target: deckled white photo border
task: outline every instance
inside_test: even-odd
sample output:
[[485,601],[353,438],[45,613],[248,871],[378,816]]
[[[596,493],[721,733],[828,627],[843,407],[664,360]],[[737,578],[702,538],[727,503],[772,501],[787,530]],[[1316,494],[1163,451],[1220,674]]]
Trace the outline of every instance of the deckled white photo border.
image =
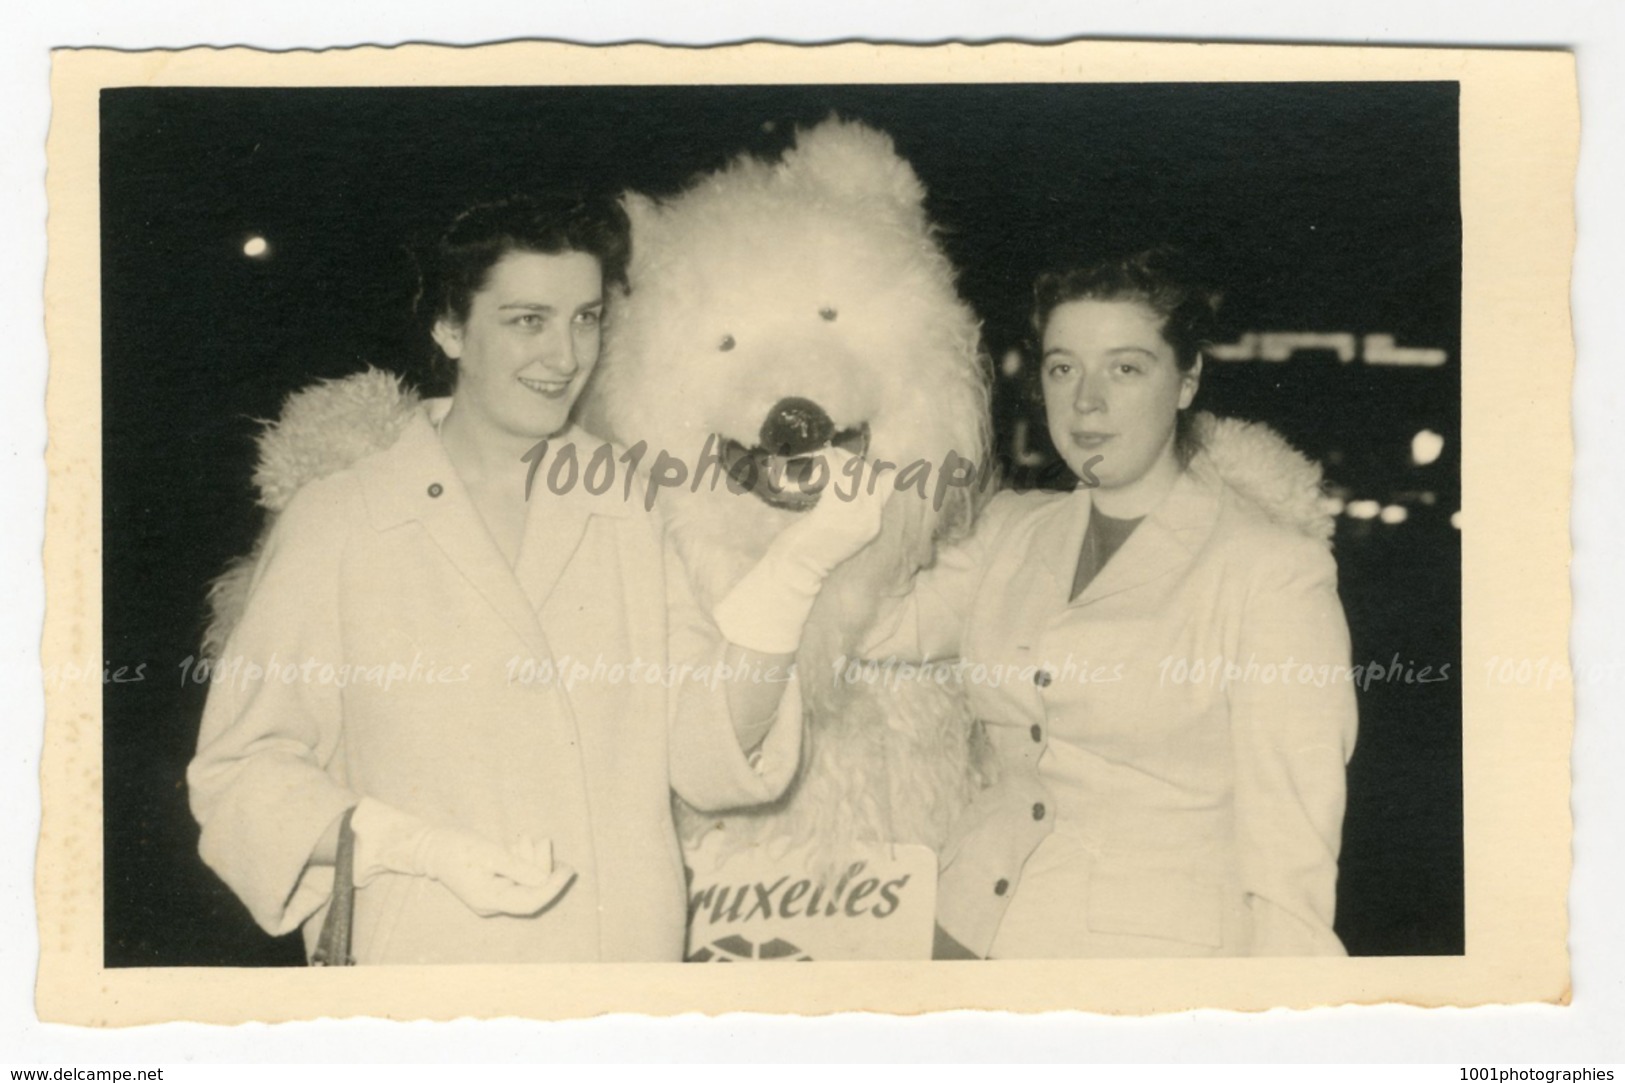
[[100,444],[96,93],[102,86],[750,82],[1145,81],[1456,79],[1462,83],[1464,664],[1467,955],[1453,959],[1134,961],[950,964],[819,964],[797,967],[580,966],[353,971],[101,968],[100,690],[95,685],[58,688],[49,694],[37,891],[40,922],[40,1016],[101,1026],[180,1019],[225,1022],[365,1014],[402,1018],[510,1015],[560,1019],[616,1011],[918,1012],[952,1008],[1083,1009],[1116,1013],[1391,1002],[1431,1005],[1563,1000],[1568,995],[1569,751],[1573,720],[1572,687],[1507,689],[1472,680],[1490,657],[1566,658],[1569,620],[1567,484],[1572,453],[1569,405],[1573,357],[1568,305],[1578,124],[1572,58],[1559,52],[1117,43],[1046,46],[747,46],[700,50],[634,46],[594,48],[528,43],[461,49],[425,46],[279,55],[240,50],[163,53],[58,52],[53,61],[48,292],[50,469],[47,521],[47,618],[43,664],[100,650]]

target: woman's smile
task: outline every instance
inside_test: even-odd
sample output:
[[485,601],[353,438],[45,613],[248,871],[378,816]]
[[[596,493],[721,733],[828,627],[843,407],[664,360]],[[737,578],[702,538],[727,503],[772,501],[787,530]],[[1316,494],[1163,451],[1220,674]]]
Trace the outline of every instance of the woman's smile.
[[557,400],[563,398],[569,391],[573,381],[568,379],[562,380],[541,380],[523,377],[516,377],[519,383],[528,389],[551,400]]

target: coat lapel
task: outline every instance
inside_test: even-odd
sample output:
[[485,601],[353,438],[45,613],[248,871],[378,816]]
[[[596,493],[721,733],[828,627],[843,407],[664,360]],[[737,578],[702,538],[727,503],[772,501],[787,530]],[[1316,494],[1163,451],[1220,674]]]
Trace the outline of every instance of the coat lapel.
[[[1180,476],[1166,498],[1138,526],[1071,606],[1084,606],[1162,578],[1189,562],[1210,534],[1217,519],[1219,507],[1218,490],[1209,467],[1199,457]],[[1082,505],[1076,521],[1070,522],[1062,548],[1053,549],[1052,570],[1063,582],[1062,589],[1069,594],[1093,502],[1082,489],[1076,503]]]
[[[532,482],[524,537],[516,569],[517,579],[534,611],[539,612],[582,542],[592,516],[600,515],[623,517],[631,512],[618,478],[598,497],[588,492],[580,477],[602,443],[573,428],[552,439]],[[550,466],[569,448],[573,448],[578,467],[577,482],[560,493],[555,493],[546,484]]]
[[381,532],[414,520],[419,522],[446,558],[538,658],[549,653],[537,613],[579,545],[591,513],[620,514],[614,488],[602,498],[593,498],[578,485],[562,497],[549,492],[533,493],[517,569],[510,566],[484,524],[429,422],[446,411],[446,400],[436,400],[412,418],[391,450],[358,464],[373,526]]
[[1092,497],[1089,489],[1080,486],[1066,499],[1058,502],[1048,523],[1041,527],[1039,536],[1036,540],[1038,552],[1042,554],[1042,569],[1047,581],[1042,590],[1044,598],[1053,600],[1057,611],[1068,604],[1076,567],[1091,515]]

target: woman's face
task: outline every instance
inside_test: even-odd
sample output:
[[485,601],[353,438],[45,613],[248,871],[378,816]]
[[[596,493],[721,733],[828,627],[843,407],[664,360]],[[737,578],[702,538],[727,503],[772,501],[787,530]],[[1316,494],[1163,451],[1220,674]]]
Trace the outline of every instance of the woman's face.
[[1075,475],[1088,485],[1092,477],[1103,490],[1121,489],[1136,483],[1156,469],[1177,471],[1173,444],[1178,411],[1188,407],[1196,391],[1200,373],[1200,361],[1187,373],[1179,370],[1174,349],[1162,336],[1163,318],[1141,301],[1084,299],[1062,303],[1053,310],[1044,329],[1042,352],[1044,402],[1051,440]]
[[512,250],[491,267],[483,287],[473,295],[467,319],[459,323],[445,317],[434,325],[434,340],[457,365],[456,409],[508,435],[530,439],[548,438],[565,427],[575,401],[598,358],[603,307],[602,273],[597,257],[581,252],[550,254]]

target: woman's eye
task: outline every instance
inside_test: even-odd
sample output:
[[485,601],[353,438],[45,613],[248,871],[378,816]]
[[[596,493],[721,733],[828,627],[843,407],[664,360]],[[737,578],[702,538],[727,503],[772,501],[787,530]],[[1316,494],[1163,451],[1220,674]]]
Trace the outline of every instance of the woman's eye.
[[546,319],[543,315],[535,313],[527,313],[516,317],[514,321],[515,325],[527,328],[538,328],[544,325]]
[[730,334],[724,334],[718,344],[718,350],[722,352],[727,352],[733,350],[736,344],[735,338]]
[[1135,374],[1142,371],[1139,366],[1131,363],[1124,363],[1119,366],[1119,371],[1124,374]]
[[578,324],[589,327],[596,326],[601,322],[602,314],[599,310],[590,310],[578,313],[575,318]]
[[1049,367],[1048,374],[1052,379],[1058,379],[1070,374],[1071,368],[1070,364],[1058,363]]

